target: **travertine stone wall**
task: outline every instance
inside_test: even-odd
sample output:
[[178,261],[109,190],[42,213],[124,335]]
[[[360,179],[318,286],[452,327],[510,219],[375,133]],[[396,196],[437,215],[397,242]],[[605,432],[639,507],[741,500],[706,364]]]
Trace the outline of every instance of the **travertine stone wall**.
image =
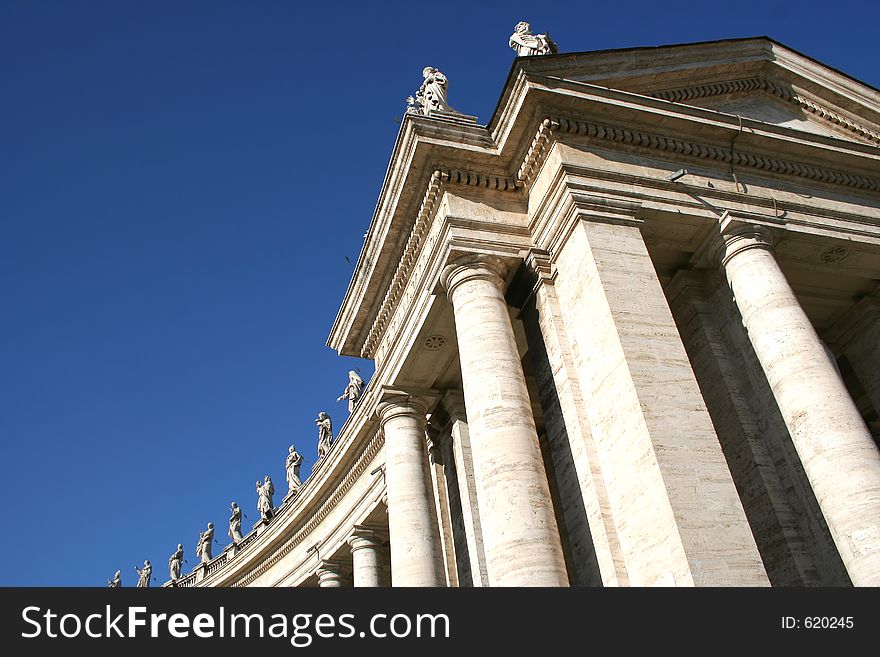
[[571,340],[581,385],[590,393],[589,413],[592,430],[631,585],[767,585],[767,576],[703,400],[646,247],[638,227],[580,221],[556,256],[558,293],[567,332]]
[[[855,374],[868,397],[875,413],[880,417],[880,299],[876,293],[861,300],[829,332],[829,339],[836,343],[837,351],[844,353]],[[875,441],[880,431],[879,427],[875,429]]]

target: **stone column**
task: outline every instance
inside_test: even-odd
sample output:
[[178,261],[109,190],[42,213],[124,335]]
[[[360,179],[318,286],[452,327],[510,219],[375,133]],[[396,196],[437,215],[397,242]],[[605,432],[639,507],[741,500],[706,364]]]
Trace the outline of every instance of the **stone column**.
[[334,560],[323,560],[316,572],[319,582],[319,587],[336,588],[343,587],[343,578],[341,572],[342,564]]
[[447,586],[459,588],[457,564],[457,557],[455,553],[451,513],[443,455],[443,444],[448,441],[449,436],[443,436],[441,431],[429,424],[426,428],[426,434],[429,462],[429,467],[441,545],[441,554],[443,558],[445,575]]
[[467,407],[472,451],[489,581],[493,586],[565,586],[569,583],[549,489],[519,354],[504,296],[503,266],[497,259],[470,255],[449,265],[443,271],[442,280],[453,306],[461,365],[465,402]]
[[351,549],[353,564],[353,587],[379,587],[381,567],[378,551],[381,545],[381,539],[373,529],[367,526],[355,525],[352,535],[347,539]]
[[385,435],[386,478],[393,586],[442,586],[445,582],[442,567],[439,533],[427,459],[425,432],[426,426],[426,407],[422,402],[404,394],[392,395],[380,404],[378,410]]
[[480,520],[480,511],[477,496],[470,437],[463,395],[460,391],[449,390],[444,396],[442,403],[452,421],[451,432],[451,439],[461,503],[461,507],[473,586],[478,587],[488,586],[488,578],[482,528]]
[[723,237],[722,264],[752,344],[765,373],[835,543],[854,586],[880,586],[880,453],[809,319],[804,312],[771,251],[772,237],[768,230],[759,226],[722,224]]

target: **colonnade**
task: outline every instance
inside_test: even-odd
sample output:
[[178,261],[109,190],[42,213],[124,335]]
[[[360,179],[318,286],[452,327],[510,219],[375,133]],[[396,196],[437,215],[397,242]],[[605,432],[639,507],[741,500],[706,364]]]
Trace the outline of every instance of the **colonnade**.
[[[592,466],[608,486],[596,503],[613,516],[606,529],[614,535],[606,561],[617,569],[605,579],[633,583],[766,585],[767,578],[703,403],[689,368],[667,304],[659,303],[646,326],[674,327],[672,332],[655,331],[647,340],[666,341],[646,348],[636,332],[628,336],[622,319],[627,313],[610,282],[600,287],[606,307],[598,307],[584,282],[573,296],[574,281],[559,295],[606,317],[614,330],[624,369],[609,373],[607,381],[618,377],[614,394],[639,400],[632,412],[633,429],[616,443],[619,425],[604,424],[607,435],[588,436],[592,458],[606,461]],[[834,540],[854,585],[880,585],[880,454],[833,363],[772,253],[772,238],[766,227],[722,225],[717,261],[729,283],[746,328]],[[454,313],[470,448],[471,481],[479,508],[480,545],[488,586],[568,586],[569,580],[529,395],[505,294],[505,266],[500,259],[479,254],[453,260],[440,275]],[[447,582],[426,442],[427,412],[437,392],[387,389],[377,409],[385,439],[388,522],[393,586],[443,586]],[[666,349],[673,367],[684,370],[676,395],[690,394],[685,438],[676,437],[663,413],[663,400],[634,363],[643,347],[656,355]],[[357,526],[350,536],[354,586],[381,586],[380,539],[374,528]],[[601,251],[604,238],[619,245],[621,237],[640,238],[637,227],[585,228],[583,237],[596,261],[593,274],[614,278]],[[638,543],[659,529],[657,554],[670,554],[659,577],[649,579],[650,560],[634,556],[647,546]],[[705,528],[693,505],[714,502],[698,498],[700,481],[708,481],[704,492],[723,500],[722,518]],[[624,463],[638,446],[646,458],[633,465],[645,477],[625,489],[608,464]],[[339,563],[324,561],[317,572],[320,586],[341,586]],[[728,569],[701,569],[714,554],[737,565]],[[651,276],[647,252],[634,247],[625,257],[646,259],[645,276]],[[568,333],[575,340],[591,339],[577,323]],[[578,352],[579,368],[589,367],[589,352]],[[688,455],[688,443],[702,450],[698,456]],[[591,389],[580,368],[583,389]],[[698,461],[686,472],[687,458]],[[703,541],[701,530],[713,535]]]

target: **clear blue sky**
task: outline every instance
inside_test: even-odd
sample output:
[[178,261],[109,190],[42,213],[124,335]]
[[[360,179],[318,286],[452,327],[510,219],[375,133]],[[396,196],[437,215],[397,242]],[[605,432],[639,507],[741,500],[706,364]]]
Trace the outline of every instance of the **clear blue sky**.
[[419,87],[423,66],[436,66],[450,77],[450,104],[487,122],[515,55],[506,44],[515,22],[528,19],[538,31],[549,30],[564,51],[646,46],[765,34],[874,86],[880,86],[877,2],[616,2],[313,3],[222,1],[5,1],[0,4],[0,392],[1,498],[7,510],[0,550],[0,585],[102,585],[120,568],[126,585],[135,584],[134,565],[151,558],[157,578],[164,582],[168,557],[181,541],[192,565],[197,532],[212,520],[223,538],[230,500],[237,500],[252,520],[256,517],[254,481],[269,473],[285,492],[283,462],[292,441],[304,452],[306,473],[315,459],[316,412],[327,409],[338,428],[347,414],[336,400],[353,365],[371,375],[372,363],[339,357],[324,344],[350,275],[376,201],[407,96]]

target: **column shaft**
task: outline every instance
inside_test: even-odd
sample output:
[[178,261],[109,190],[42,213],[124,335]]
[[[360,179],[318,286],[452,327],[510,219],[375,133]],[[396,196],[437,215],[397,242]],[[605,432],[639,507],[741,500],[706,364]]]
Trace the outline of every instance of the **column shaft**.
[[341,564],[335,561],[323,561],[316,572],[319,580],[319,587],[324,588],[338,588],[343,587],[341,569]]
[[770,249],[770,236],[765,229],[745,225],[724,235],[724,269],[756,354],[761,363],[832,536],[854,585],[880,585],[880,453],[809,319],[803,310]]
[[348,541],[351,547],[353,566],[353,587],[380,587],[381,564],[378,551],[382,541],[371,529],[357,526]]
[[379,411],[385,433],[386,478],[393,586],[443,586],[445,581],[442,571],[439,534],[428,464],[425,431],[425,407],[414,399],[399,397],[380,404]]
[[532,414],[531,404],[507,307],[502,292],[503,281],[498,264],[478,258],[449,265],[442,276],[454,309],[465,399],[472,441],[472,452],[490,585],[533,586],[567,586],[568,580],[548,483]]

